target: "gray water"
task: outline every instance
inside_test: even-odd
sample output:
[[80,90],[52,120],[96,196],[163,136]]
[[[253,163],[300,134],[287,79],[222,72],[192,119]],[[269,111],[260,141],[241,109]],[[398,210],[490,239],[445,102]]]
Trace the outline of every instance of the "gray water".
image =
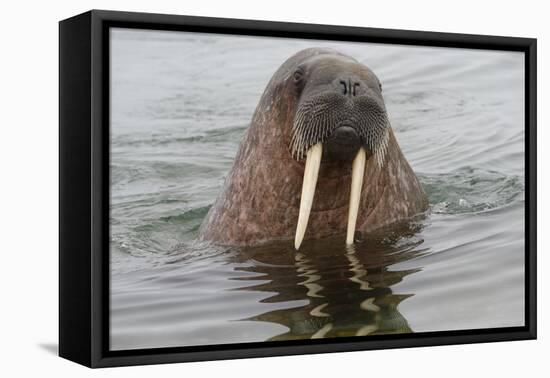
[[[112,31],[111,90],[111,350],[361,335],[520,326],[524,324],[524,66],[523,53],[282,39],[117,29]],[[285,242],[257,248],[223,248],[195,241],[199,225],[216,197],[233,162],[241,138],[269,78],[285,60],[300,49],[329,46],[350,55],[369,66],[381,80],[388,113],[401,148],[427,192],[431,206],[426,216],[404,227],[381,230],[346,250],[343,236],[305,243],[298,254]]]

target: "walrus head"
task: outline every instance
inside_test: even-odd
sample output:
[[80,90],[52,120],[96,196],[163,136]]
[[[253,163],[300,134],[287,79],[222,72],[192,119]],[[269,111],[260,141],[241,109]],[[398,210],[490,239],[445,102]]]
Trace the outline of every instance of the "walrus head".
[[347,235],[346,242],[352,245],[359,205],[366,160],[374,157],[378,166],[382,167],[388,143],[389,133],[389,123],[382,95],[382,87],[380,81],[370,69],[351,58],[329,50],[322,50],[326,54],[317,54],[303,60],[292,69],[291,77],[298,99],[292,127],[289,148],[291,154],[297,160],[306,159],[300,208],[295,238],[295,248],[298,249],[303,239],[309,218],[321,161],[348,161],[352,166],[352,176],[349,206]]
[[294,248],[299,248],[305,236],[314,239],[335,235],[346,234],[346,244],[353,244],[357,229],[359,236],[376,229],[408,218],[427,208],[427,199],[418,180],[403,155],[390,126],[384,103],[380,81],[368,67],[352,58],[332,49],[310,48],[298,52],[286,60],[273,75],[263,93],[241,143],[233,166],[226,179],[224,188],[209,211],[199,231],[199,239],[227,245],[255,246],[277,240],[284,241],[294,238]]

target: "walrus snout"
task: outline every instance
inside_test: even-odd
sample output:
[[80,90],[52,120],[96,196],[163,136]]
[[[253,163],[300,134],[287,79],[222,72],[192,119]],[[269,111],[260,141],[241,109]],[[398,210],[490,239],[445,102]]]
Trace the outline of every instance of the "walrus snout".
[[381,164],[387,139],[389,124],[383,99],[361,88],[361,84],[355,86],[353,80],[346,82],[342,81],[342,93],[329,89],[301,98],[294,117],[289,148],[293,157],[299,161],[305,157],[309,148],[319,142],[325,144],[325,154],[328,142],[332,144],[330,151],[334,153],[329,156],[337,160],[351,160],[347,152],[357,152],[357,143],[368,149],[369,155],[378,153],[379,157],[377,161]]
[[352,161],[357,154],[358,151],[361,146],[361,141],[359,135],[353,127],[345,125],[337,128],[328,139],[326,143],[326,153],[323,157],[328,161],[332,161],[336,160],[341,161]]

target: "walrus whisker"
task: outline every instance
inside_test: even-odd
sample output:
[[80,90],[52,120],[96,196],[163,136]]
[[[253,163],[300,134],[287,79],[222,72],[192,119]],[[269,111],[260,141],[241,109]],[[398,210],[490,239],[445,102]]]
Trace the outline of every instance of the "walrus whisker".
[[324,93],[313,97],[298,106],[291,132],[291,140],[290,147],[293,158],[302,160],[310,147],[319,142],[324,143],[336,129],[343,125],[350,126],[354,128],[359,136],[363,145],[369,149],[376,158],[377,164],[382,164],[384,159],[384,144],[389,126],[384,105],[378,101],[366,96],[358,97],[350,100],[333,93]]

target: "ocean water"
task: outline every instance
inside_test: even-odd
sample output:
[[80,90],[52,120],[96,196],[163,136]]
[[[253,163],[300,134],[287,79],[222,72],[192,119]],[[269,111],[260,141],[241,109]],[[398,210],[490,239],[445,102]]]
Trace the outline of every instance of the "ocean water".
[[[111,279],[110,346],[113,350],[382,334],[524,326],[524,205],[524,60],[523,53],[220,35],[116,29],[111,31],[111,162],[110,265]],[[225,248],[195,241],[201,222],[220,190],[257,103],[272,74],[290,56],[303,48],[331,46],[369,66],[380,78],[390,121],[404,154],[425,188],[431,206],[426,216],[405,227],[383,229],[347,249],[342,237],[306,242],[297,254],[290,243],[278,243],[257,248]]]

